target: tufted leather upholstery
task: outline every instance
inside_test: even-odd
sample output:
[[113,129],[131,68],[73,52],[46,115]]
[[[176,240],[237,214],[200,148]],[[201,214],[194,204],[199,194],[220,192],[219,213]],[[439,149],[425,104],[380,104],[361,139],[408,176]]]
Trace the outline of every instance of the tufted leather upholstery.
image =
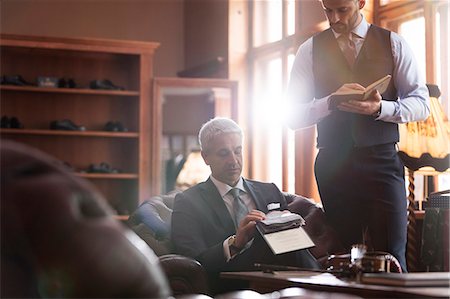
[[110,298],[168,298],[171,294],[167,281],[161,268],[159,260],[145,242],[113,218],[111,210],[102,196],[86,181],[73,175],[61,167],[59,162],[41,152],[27,146],[2,139],[0,146],[1,162],[1,298],[29,298],[52,297],[83,298],[93,297]]
[[187,294],[206,294],[208,291],[207,276],[205,271],[198,261],[191,258],[174,254],[173,247],[170,237],[170,231],[173,202],[176,192],[167,195],[155,196],[144,202],[131,214],[128,220],[128,224],[153,250],[160,260],[163,269],[168,278],[170,286],[174,295]]

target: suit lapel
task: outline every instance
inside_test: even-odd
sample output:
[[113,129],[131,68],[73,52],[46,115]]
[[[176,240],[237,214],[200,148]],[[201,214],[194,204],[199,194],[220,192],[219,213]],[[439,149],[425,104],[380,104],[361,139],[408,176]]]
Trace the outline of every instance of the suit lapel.
[[244,179],[244,183],[251,196],[255,203],[257,209],[265,213],[268,213],[267,202],[266,195],[261,192],[260,189],[255,186],[254,182]]
[[205,182],[205,183],[201,185],[201,192],[202,198],[205,203],[205,206],[209,207],[212,210],[211,217],[219,219],[223,227],[228,231],[234,232],[235,230],[234,223],[222,198],[219,192],[210,178]]

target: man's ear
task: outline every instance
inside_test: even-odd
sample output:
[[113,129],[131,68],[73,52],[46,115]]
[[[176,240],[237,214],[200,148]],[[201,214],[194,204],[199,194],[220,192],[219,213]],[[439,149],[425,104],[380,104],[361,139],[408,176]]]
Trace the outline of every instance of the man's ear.
[[366,0],[358,0],[359,4],[359,9],[363,9],[366,3]]
[[201,151],[201,155],[206,165],[210,165],[208,162],[207,154],[203,151]]

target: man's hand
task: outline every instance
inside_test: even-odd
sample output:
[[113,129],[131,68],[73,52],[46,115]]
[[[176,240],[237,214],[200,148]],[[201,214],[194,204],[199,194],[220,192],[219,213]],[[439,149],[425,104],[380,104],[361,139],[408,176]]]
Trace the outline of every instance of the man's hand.
[[348,112],[361,114],[368,115],[373,115],[379,111],[380,111],[382,98],[380,94],[377,90],[374,90],[370,96],[366,100],[362,101],[355,100],[345,101],[341,102],[337,107],[339,110]]
[[243,248],[253,237],[255,232],[256,226],[256,222],[266,219],[266,215],[262,212],[258,210],[253,210],[242,219],[237,230],[234,245],[239,248]]

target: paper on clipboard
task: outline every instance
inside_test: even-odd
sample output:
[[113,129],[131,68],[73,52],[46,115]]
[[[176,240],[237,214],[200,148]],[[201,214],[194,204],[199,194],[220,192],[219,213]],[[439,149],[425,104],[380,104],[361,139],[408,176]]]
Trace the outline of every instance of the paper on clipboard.
[[305,221],[300,215],[286,211],[272,211],[267,214],[267,218],[256,225],[258,231],[263,237],[273,252],[275,254],[279,254],[311,247],[315,245],[302,227],[305,223]]
[[292,228],[294,229],[285,230],[268,234],[263,234],[263,237],[273,252],[275,254],[279,254],[293,251],[308,248],[315,246],[314,242],[310,238],[302,227]]

